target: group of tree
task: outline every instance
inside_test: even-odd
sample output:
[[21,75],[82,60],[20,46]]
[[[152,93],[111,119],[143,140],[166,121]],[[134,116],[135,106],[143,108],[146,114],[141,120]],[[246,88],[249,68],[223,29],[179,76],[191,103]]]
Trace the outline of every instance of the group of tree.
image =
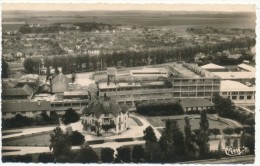
[[15,117],[7,119],[2,119],[2,128],[5,129],[14,128],[18,128],[27,126],[38,125],[43,125],[58,124],[58,116],[56,112],[51,113],[50,117],[45,111],[41,111],[43,112],[39,115],[33,118],[21,115],[22,114],[16,114]]
[[213,102],[215,103],[215,107],[219,116],[228,118],[236,120],[244,125],[249,125],[253,127],[254,127],[255,123],[255,119],[254,114],[245,112],[245,111],[240,110],[240,109],[235,107],[234,104],[231,99],[222,97],[218,94],[213,97]]
[[203,159],[213,157],[209,149],[209,125],[207,117],[206,111],[202,111],[201,115],[200,128],[196,130],[191,130],[191,126],[189,118],[187,116],[185,119],[184,134],[180,129],[176,120],[166,120],[166,126],[159,140],[158,141],[156,137],[153,129],[151,126],[146,128],[144,132],[144,140],[146,141],[145,148],[145,152],[144,156],[145,162],[158,163],[170,163],[190,160],[199,159]]
[[[170,102],[148,102],[137,104],[137,106],[136,108],[138,113],[145,115],[153,116],[166,115],[180,115],[184,113],[184,111],[182,105],[178,102],[174,102],[168,101]],[[161,111],[158,111],[159,110]]]
[[[255,39],[248,39],[242,40],[235,40],[230,42],[226,42],[218,43],[211,45],[202,45],[192,46],[178,47],[174,46],[165,48],[163,47],[159,47],[156,49],[151,50],[149,49],[145,49],[137,51],[130,51],[128,50],[119,52],[115,51],[112,53],[105,53],[101,51],[100,55],[95,56],[91,56],[87,54],[67,55],[61,56],[55,55],[57,56],[48,57],[44,58],[47,67],[51,66],[55,68],[60,66],[64,68],[64,73],[80,72],[85,71],[99,70],[104,69],[108,67],[131,67],[142,66],[150,64],[159,64],[176,61],[183,60],[181,61],[192,62],[194,61],[194,56],[199,53],[203,53],[208,54],[209,52],[212,54],[226,50],[238,48],[245,48],[247,49],[255,45]],[[30,72],[38,72],[39,60],[25,60],[24,65],[26,70]]]

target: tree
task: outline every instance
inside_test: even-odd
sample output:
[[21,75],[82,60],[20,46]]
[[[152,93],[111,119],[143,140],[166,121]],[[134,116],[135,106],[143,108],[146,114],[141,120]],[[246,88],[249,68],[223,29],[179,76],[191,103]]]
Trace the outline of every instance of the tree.
[[244,143],[245,147],[248,147],[250,155],[251,154],[255,154],[255,136],[253,135],[246,135],[245,144]]
[[242,133],[240,139],[240,145],[241,147],[245,146],[245,144],[247,137],[246,139],[247,135],[245,131],[242,131]]
[[150,126],[149,126],[143,131],[144,135],[143,138],[146,142],[146,144],[151,143],[157,142],[157,139],[154,132],[153,128]]
[[238,135],[241,133],[242,129],[241,127],[235,127],[234,130],[234,132]]
[[1,74],[2,78],[8,78],[8,74],[9,76],[8,71],[9,66],[7,62],[2,58],[2,74],[1,72],[2,76]]
[[42,118],[43,121],[49,121],[50,119],[49,115],[45,112],[47,111],[42,111],[42,113],[40,114]]
[[171,162],[175,160],[176,157],[182,157],[186,155],[186,149],[185,144],[184,135],[182,131],[180,131],[178,124],[176,120],[167,120],[166,122],[166,126],[165,130],[162,134],[161,139],[160,137],[159,143],[162,149],[165,153],[166,159],[167,162]]
[[83,136],[80,132],[76,131],[74,131],[70,134],[69,135],[69,140],[72,146],[76,146],[84,144],[85,140],[84,134]]
[[218,146],[218,158],[221,158],[223,152],[222,151],[222,143],[220,139]]
[[214,128],[209,131],[214,135],[215,135],[215,140],[216,138],[216,136],[220,134],[221,134],[220,129],[216,128]]
[[152,142],[146,145],[145,146],[145,152],[144,156],[145,158],[145,162],[150,163],[161,163],[165,162],[165,154],[162,150],[160,146],[157,142]]
[[24,155],[20,155],[16,157],[16,162],[30,163],[32,162],[32,156],[30,154],[26,154]]
[[30,73],[33,73],[34,71],[35,61],[31,58],[27,58],[25,59],[23,64],[25,69]]
[[74,110],[71,108],[67,110],[66,110],[64,115],[62,117],[62,122],[66,125],[72,123],[77,122],[80,118],[79,114]]
[[234,128],[227,127],[223,129],[222,132],[227,135],[230,135],[234,133]]
[[39,153],[38,162],[43,163],[54,163],[54,156],[52,154],[48,153],[41,153],[40,155]]
[[226,147],[231,145],[231,141],[230,137],[228,137],[225,143],[225,145]]
[[110,163],[114,161],[114,149],[108,148],[102,148],[101,151],[101,159],[103,163]]
[[97,163],[99,160],[99,158],[97,154],[90,146],[86,145],[85,145],[83,146],[82,146],[80,150],[77,154],[74,160],[75,162],[82,163]]
[[49,147],[51,151],[52,149],[53,154],[56,159],[60,156],[64,155],[65,156],[69,155],[71,148],[69,140],[68,135],[67,133],[63,133],[63,132],[60,127],[56,127],[50,135],[50,145]]
[[132,162],[131,161],[131,151],[130,147],[120,147],[116,149],[117,151],[116,160],[119,161],[126,163]]
[[213,102],[215,103],[215,108],[217,111],[219,115],[220,116],[227,117],[231,117],[233,116],[234,104],[231,100],[232,99],[226,98],[225,98],[219,95],[220,94],[215,94],[213,98]]
[[238,139],[234,139],[233,142],[233,147],[238,147]]
[[192,145],[191,132],[191,128],[190,121],[188,117],[186,117],[184,118],[185,122],[184,130],[185,136],[185,142],[187,150],[189,151],[193,148],[191,147]]
[[200,148],[200,156],[206,156],[204,155],[208,154],[209,150],[209,143],[208,145],[209,137],[209,131],[208,133],[209,123],[207,118],[207,114],[205,110],[204,110],[201,112],[200,127],[198,138],[198,142],[197,143]]
[[144,149],[142,145],[136,145],[133,147],[132,154],[132,160],[137,163],[142,162],[142,160],[144,157]]

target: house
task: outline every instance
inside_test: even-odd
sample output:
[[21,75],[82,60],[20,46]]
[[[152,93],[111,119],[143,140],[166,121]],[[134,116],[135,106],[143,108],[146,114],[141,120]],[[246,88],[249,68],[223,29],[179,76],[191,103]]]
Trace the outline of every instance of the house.
[[36,116],[41,114],[45,110],[48,115],[52,114],[50,112],[50,102],[48,101],[5,101],[3,102],[2,103],[2,118],[7,119],[15,117],[18,114],[20,114],[27,117],[36,117]]
[[2,91],[2,100],[30,100],[32,98],[33,94],[33,90],[29,85],[25,84],[26,85],[11,87],[3,88]]
[[113,100],[105,95],[104,98],[98,98],[92,101],[87,107],[83,108],[82,112],[84,116],[82,121],[84,128],[85,131],[90,134],[98,135],[103,134],[101,135],[112,134],[117,134],[127,130],[128,126],[128,111],[127,107],[123,105],[119,106],[115,100]]
[[39,89],[40,78],[39,75],[35,74],[25,74],[27,75],[23,75],[18,81],[18,85],[22,86],[26,84],[30,86],[33,90],[34,93],[36,93]]

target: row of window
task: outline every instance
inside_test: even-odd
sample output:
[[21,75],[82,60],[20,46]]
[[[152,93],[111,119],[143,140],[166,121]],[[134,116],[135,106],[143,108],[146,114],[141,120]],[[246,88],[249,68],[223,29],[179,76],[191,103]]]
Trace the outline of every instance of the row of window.
[[[244,99],[249,100],[250,100],[254,97],[250,96],[231,96],[231,99],[234,100],[246,100]],[[230,96],[227,97],[230,98]]]
[[255,93],[252,91],[248,92],[244,92],[240,91],[238,92],[222,92],[222,95],[239,95],[237,94],[242,95],[251,95]]

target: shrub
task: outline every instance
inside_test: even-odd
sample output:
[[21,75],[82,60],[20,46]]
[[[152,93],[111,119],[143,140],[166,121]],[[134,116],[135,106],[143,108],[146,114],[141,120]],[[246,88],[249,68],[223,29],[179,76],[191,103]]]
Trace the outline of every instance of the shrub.
[[72,146],[76,146],[84,144],[85,140],[84,134],[83,136],[80,132],[76,131],[73,131],[69,136],[69,140]]
[[62,120],[65,125],[79,121],[80,117],[78,113],[74,110],[71,108],[67,110],[66,110],[64,115],[62,116]]
[[102,148],[101,151],[101,159],[103,163],[109,163],[113,162],[114,158],[114,150],[110,148]]

